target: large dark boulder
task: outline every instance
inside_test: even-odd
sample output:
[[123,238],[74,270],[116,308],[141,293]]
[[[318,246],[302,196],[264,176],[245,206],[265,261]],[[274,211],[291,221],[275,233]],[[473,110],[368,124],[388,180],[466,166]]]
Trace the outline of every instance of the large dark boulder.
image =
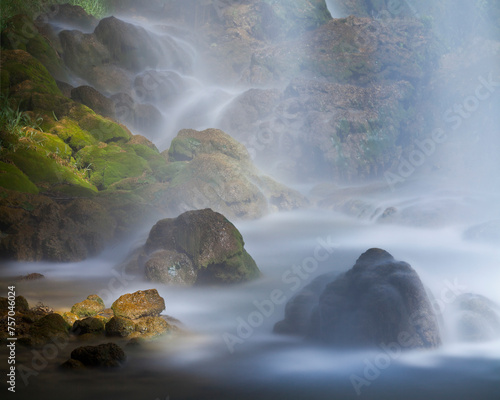
[[155,224],[151,230],[146,244],[136,253],[134,258],[128,263],[128,267],[144,272],[147,280],[169,284],[194,285],[234,283],[244,282],[258,277],[260,273],[256,263],[244,248],[244,242],[240,233],[234,225],[221,214],[208,209],[185,212],[176,218],[169,218],[161,220]]
[[[424,288],[416,272],[407,263],[395,260],[388,252],[380,249],[370,249],[361,255],[351,269],[327,284],[321,294],[316,296],[321,286],[316,282],[316,291],[307,290],[297,296],[288,303],[284,321],[279,322],[275,327],[277,333],[291,333],[304,335],[311,339],[328,345],[345,347],[364,346],[379,346],[383,344],[397,343],[402,349],[429,348],[438,347],[441,343],[438,323]],[[313,304],[318,297],[317,308]]]

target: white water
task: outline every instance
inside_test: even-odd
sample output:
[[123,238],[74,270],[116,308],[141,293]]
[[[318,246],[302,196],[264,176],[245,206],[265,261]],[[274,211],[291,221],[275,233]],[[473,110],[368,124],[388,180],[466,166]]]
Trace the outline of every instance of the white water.
[[[155,286],[166,301],[166,313],[180,320],[188,333],[176,338],[158,340],[137,351],[127,350],[129,359],[124,368],[118,371],[65,375],[57,371],[57,365],[69,357],[71,346],[63,348],[51,362],[28,379],[28,385],[18,380],[19,398],[87,398],[168,399],[403,399],[498,399],[500,395],[500,341],[469,343],[460,341],[452,316],[454,294],[469,292],[481,294],[500,304],[500,248],[496,245],[466,241],[462,233],[470,226],[500,217],[497,193],[467,191],[465,187],[450,192],[438,191],[442,184],[431,184],[424,179],[424,184],[413,184],[410,191],[393,193],[389,191],[365,197],[373,212],[364,218],[348,217],[329,210],[315,209],[270,215],[257,221],[235,223],[245,239],[247,251],[253,256],[263,274],[262,279],[243,285],[213,288],[192,288],[168,287],[146,282],[140,277],[123,274],[116,265],[126,257],[128,251],[145,240],[149,227],[143,227],[134,240],[109,250],[99,257],[82,262],[59,265],[48,263],[12,263],[1,267],[1,283],[5,288],[14,277],[32,272],[44,273],[46,280],[17,283],[17,291],[33,304],[40,301],[59,310],[67,309],[93,292],[100,294],[108,307],[120,295]],[[344,271],[352,266],[359,255],[370,247],[384,248],[397,259],[409,262],[438,301],[442,322],[443,346],[437,350],[387,353],[383,350],[343,351],[313,346],[297,339],[272,334],[273,324],[283,318],[284,301],[258,320],[259,304],[267,304],[274,291],[280,290],[280,299],[289,299],[314,277],[330,271]],[[164,150],[180,128],[202,129],[214,126],[221,109],[242,91],[229,85],[224,88],[213,84],[199,72],[176,72],[185,86],[172,103],[164,104],[161,110],[168,118],[164,136],[155,139],[157,145]],[[438,226],[426,227],[377,223],[374,219],[388,206],[417,210],[416,216],[435,212],[443,218]],[[317,246],[325,242],[331,244],[329,256],[309,272],[298,275],[294,269],[314,257]],[[22,364],[33,367],[34,353],[19,355]],[[197,71],[196,53],[186,44],[186,53],[190,54],[193,71]],[[239,335],[240,322],[255,324],[245,335]],[[228,333],[239,339],[228,346]]]
[[[500,341],[469,343],[457,340],[456,329],[449,321],[456,295],[468,292],[482,294],[500,304],[500,294],[498,290],[500,249],[496,246],[463,241],[460,225],[430,229],[378,224],[370,221],[346,217],[323,209],[271,215],[260,220],[236,224],[246,241],[246,248],[255,259],[263,273],[262,279],[243,285],[212,288],[192,288],[168,287],[143,281],[138,277],[110,273],[116,262],[131,248],[129,244],[113,249],[97,259],[69,265],[34,264],[13,264],[2,270],[2,285],[7,285],[9,276],[36,271],[46,275],[47,280],[17,283],[17,290],[33,304],[40,300],[58,309],[68,308],[92,293],[100,293],[108,307],[119,295],[156,286],[167,303],[165,313],[181,320],[188,334],[172,339],[155,341],[140,351],[129,351],[129,361],[120,373],[92,374],[92,385],[85,385],[87,375],[77,375],[65,382],[55,371],[55,365],[50,365],[35,377],[29,377],[29,387],[21,386],[21,393],[29,394],[45,386],[47,381],[58,380],[57,391],[62,394],[72,391],[75,384],[86,386],[72,398],[87,398],[93,394],[122,393],[121,398],[139,399],[141,393],[172,398],[214,398],[212,393],[217,393],[220,399],[284,396],[293,398],[330,399],[338,395],[342,398],[358,398],[353,379],[366,379],[366,385],[357,386],[362,398],[445,398],[468,399],[480,394],[482,399],[496,399],[500,382]],[[444,345],[438,350],[388,353],[382,350],[342,351],[317,347],[293,338],[272,334],[272,325],[283,317],[284,304],[277,304],[263,316],[256,304],[268,304],[274,290],[281,290],[281,299],[289,299],[315,276],[331,271],[343,271],[351,267],[358,256],[369,247],[383,247],[396,258],[410,263],[438,301],[437,309],[445,322],[440,326]],[[325,260],[323,255],[315,268],[310,262],[321,242],[332,251]],[[242,320],[255,325],[241,337],[237,331]],[[302,264],[309,260],[309,272],[294,273],[294,267]],[[229,333],[241,339],[228,347],[223,337]],[[58,355],[61,361],[68,357],[69,347]],[[127,381],[115,387],[124,376]],[[380,365],[373,372],[369,365]],[[33,357],[27,355],[27,366]]]

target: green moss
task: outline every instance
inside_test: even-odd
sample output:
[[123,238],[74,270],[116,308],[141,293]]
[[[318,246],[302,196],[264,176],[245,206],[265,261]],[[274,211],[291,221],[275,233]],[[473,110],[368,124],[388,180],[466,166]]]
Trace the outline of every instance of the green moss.
[[[12,50],[2,51],[2,69],[8,72],[8,82],[3,82],[4,86],[12,87],[24,81],[31,81],[32,84],[27,91],[35,93],[42,93],[54,95],[62,95],[56,84],[54,79],[42,63],[27,53]],[[5,76],[3,80],[7,78]]]
[[137,177],[147,173],[151,173],[151,170],[146,160],[138,156],[132,148],[124,148],[114,144],[103,146],[88,146],[78,152],[76,156],[77,162],[81,165],[88,165],[90,169],[90,181],[101,189],[106,189],[112,184],[126,178]]
[[29,332],[35,342],[40,341],[49,340],[55,337],[66,336],[68,335],[69,326],[60,314],[53,314],[49,314],[34,323]]
[[191,160],[195,156],[197,152],[197,148],[201,145],[200,141],[194,138],[186,137],[177,137],[172,140],[171,145],[168,152],[170,159],[178,161],[184,161]]
[[0,162],[0,186],[7,189],[12,190],[29,193],[38,193],[38,189],[21,170],[14,165]]
[[4,48],[13,50],[18,49],[26,51],[41,62],[47,68],[51,75],[61,78],[66,76],[63,64],[57,53],[50,44],[38,31],[29,17],[22,15],[17,15],[10,19],[8,23],[8,28],[2,32],[1,39],[1,43]]
[[5,155],[5,158],[14,163],[22,172],[28,176],[31,181],[39,186],[68,185],[78,186],[91,191],[97,190],[94,186],[80,177],[75,170],[67,166],[63,165],[54,158],[48,157],[46,153],[36,148],[18,148],[15,152]]
[[78,105],[71,110],[68,117],[76,121],[80,127],[82,129],[90,133],[97,141],[106,143],[117,142],[125,143],[125,142],[129,141],[132,136],[130,132],[125,128],[109,119],[99,115],[89,108],[83,105]]
[[76,152],[86,146],[97,144],[97,140],[88,132],[84,130],[72,119],[65,117],[58,121],[50,121],[43,125],[43,129],[58,136]]

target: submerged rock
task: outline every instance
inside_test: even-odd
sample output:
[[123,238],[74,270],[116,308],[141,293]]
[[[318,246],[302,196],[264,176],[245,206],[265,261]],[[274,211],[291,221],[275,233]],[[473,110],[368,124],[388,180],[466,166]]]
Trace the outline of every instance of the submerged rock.
[[71,352],[71,359],[78,361],[86,367],[120,367],[126,360],[126,356],[123,350],[117,345],[113,343],[107,343],[105,344],[101,344],[97,346],[83,346],[77,348]]
[[147,241],[142,250],[142,256],[137,258],[140,269],[145,265],[147,278],[164,283],[205,284],[237,283],[257,278],[260,274],[257,266],[251,256],[245,251],[243,238],[234,225],[221,214],[208,209],[193,211],[188,211],[173,219],[165,219],[158,222],[151,230]]
[[[303,293],[288,303],[286,318],[275,326],[275,332],[306,335],[309,339],[334,346],[379,346],[383,344],[395,343],[404,349],[423,348],[431,348],[439,346],[441,342],[438,323],[424,288],[416,272],[405,262],[397,261],[386,251],[379,249],[370,249],[360,256],[353,267],[327,284],[319,285],[311,294]],[[322,285],[325,289],[317,296]],[[316,307],[312,306],[317,299]]]
[[452,316],[454,325],[454,331],[457,332],[459,340],[474,342],[493,340],[500,337],[500,306],[486,297],[476,294],[470,293],[466,293],[457,297],[453,304]]

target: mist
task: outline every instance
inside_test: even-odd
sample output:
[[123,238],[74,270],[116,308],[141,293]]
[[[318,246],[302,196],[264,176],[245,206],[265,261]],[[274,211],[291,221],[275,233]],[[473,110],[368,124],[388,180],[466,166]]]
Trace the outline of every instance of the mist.
[[[70,348],[65,348],[51,365],[23,387],[23,397],[54,398],[43,388],[57,385],[57,396],[92,397],[199,399],[211,398],[372,399],[409,398],[496,399],[498,395],[500,351],[500,266],[500,157],[500,36],[498,30],[498,8],[492,1],[356,1],[342,0],[282,2],[219,1],[125,2],[112,14],[146,42],[134,49],[131,65],[106,63],[98,67],[121,78],[107,79],[87,71],[96,66],[70,65],[66,84],[91,86],[115,102],[117,120],[135,134],[145,136],[175,168],[185,168],[195,158],[175,159],[169,151],[180,130],[220,129],[247,148],[249,162],[211,170],[221,174],[208,183],[211,196],[199,196],[180,185],[167,191],[180,175],[153,182],[159,190],[138,188],[132,195],[143,195],[152,203],[153,216],[137,221],[133,233],[85,260],[60,264],[52,261],[2,261],[0,280],[6,286],[13,278],[36,271],[46,276],[43,281],[19,281],[16,289],[32,303],[40,301],[60,311],[96,292],[108,307],[121,295],[155,287],[166,302],[166,313],[180,321],[185,333],[177,337],[163,337],[131,350],[123,370],[62,377],[54,364],[68,358]],[[443,344],[436,348],[404,350],[398,343],[382,343],[376,348],[327,347],[303,337],[273,333],[274,325],[285,318],[287,304],[315,279],[326,282],[350,270],[360,255],[372,248],[383,249],[416,271],[429,298]],[[281,209],[267,197],[266,208],[240,219],[237,209],[229,218],[244,238],[245,247],[262,272],[254,281],[225,286],[187,287],[147,281],[143,270],[131,272],[125,267],[159,219],[197,208],[233,211],[224,191],[236,181],[228,171],[245,175],[265,195],[264,176],[290,189],[281,200],[292,192],[304,199],[300,206]],[[490,306],[475,326],[476,311],[461,304],[468,295]],[[69,28],[50,21],[57,36]],[[128,183],[116,186],[117,193],[128,190]],[[20,362],[29,364],[33,357],[28,353]]]

